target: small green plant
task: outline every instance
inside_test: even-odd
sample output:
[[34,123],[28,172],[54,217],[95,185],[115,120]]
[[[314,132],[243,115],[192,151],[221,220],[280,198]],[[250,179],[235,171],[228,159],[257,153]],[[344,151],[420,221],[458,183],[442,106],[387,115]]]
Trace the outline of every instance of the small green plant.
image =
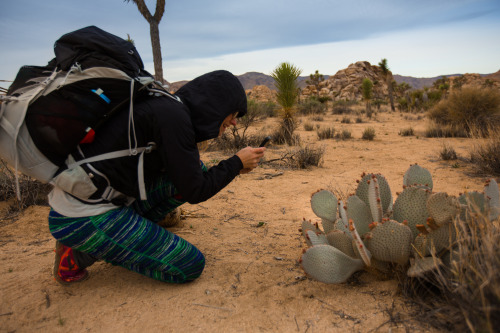
[[362,134],[362,139],[364,140],[373,141],[376,135],[375,133],[375,129],[372,127],[366,127]]
[[335,129],[332,127],[328,128],[322,128],[317,130],[316,132],[318,136],[319,140],[330,139],[334,138],[335,136]]

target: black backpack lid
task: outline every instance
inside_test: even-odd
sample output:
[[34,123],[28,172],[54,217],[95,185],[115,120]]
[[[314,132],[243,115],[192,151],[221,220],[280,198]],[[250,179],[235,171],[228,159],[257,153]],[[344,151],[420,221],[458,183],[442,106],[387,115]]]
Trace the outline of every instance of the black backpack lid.
[[95,26],[90,26],[66,34],[57,40],[54,46],[54,51],[56,56],[57,66],[64,71],[70,70],[71,66],[85,58],[90,54],[100,54],[114,60],[116,67],[123,70],[133,77],[139,74],[145,68],[141,59],[134,45],[128,41],[107,32]]

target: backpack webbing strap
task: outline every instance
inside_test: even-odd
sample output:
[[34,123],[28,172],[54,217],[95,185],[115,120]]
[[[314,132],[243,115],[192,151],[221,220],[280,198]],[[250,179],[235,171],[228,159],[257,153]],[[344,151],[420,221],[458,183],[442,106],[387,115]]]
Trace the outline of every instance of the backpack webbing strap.
[[156,144],[150,141],[146,147],[140,147],[134,149],[133,153],[128,149],[106,153],[83,159],[68,165],[68,169],[71,169],[80,165],[98,161],[136,155],[139,154],[138,171],[138,176],[140,199],[143,200],[147,200],[147,196],[146,191],[144,177],[144,154],[149,153],[156,148]]

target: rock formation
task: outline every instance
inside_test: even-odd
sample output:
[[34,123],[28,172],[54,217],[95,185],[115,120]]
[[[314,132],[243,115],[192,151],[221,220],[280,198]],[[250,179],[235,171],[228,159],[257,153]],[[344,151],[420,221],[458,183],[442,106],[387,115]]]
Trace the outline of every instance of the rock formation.
[[[319,88],[319,93],[316,87],[310,85],[303,89],[302,94],[306,98],[312,95],[318,95],[332,98],[332,100],[362,100],[362,83],[365,78],[370,79],[373,83],[373,98],[385,98],[388,94],[388,86],[382,74],[380,67],[371,65],[368,61],[359,61],[351,64],[345,69],[339,70],[335,75],[320,83]],[[392,74],[389,74],[392,82]]]

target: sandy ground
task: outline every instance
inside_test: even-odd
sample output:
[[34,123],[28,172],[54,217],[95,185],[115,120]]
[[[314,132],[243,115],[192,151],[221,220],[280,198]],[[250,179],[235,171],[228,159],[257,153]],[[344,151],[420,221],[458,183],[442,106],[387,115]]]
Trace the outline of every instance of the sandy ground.
[[[430,170],[434,178],[434,190],[456,195],[466,190],[482,190],[485,178],[470,176],[469,168],[463,160],[444,162],[438,157],[444,143],[454,148],[459,156],[467,156],[474,142],[470,139],[429,139],[422,136],[427,121],[412,115],[410,121],[398,113],[380,113],[375,119],[360,123],[340,124],[341,116],[329,115],[315,125],[351,130],[354,139],[345,141],[327,140],[318,141],[316,133],[299,129],[303,144],[326,147],[323,166],[304,170],[292,170],[266,164],[249,174],[240,176],[209,201],[196,205],[184,205],[183,210],[188,217],[170,230],[191,242],[203,251],[207,260],[206,269],[199,280],[185,285],[171,285],[152,280],[119,267],[100,262],[89,268],[92,278],[80,284],[61,286],[51,276],[54,241],[48,230],[47,221],[48,207],[37,206],[29,208],[14,220],[0,220],[0,332],[315,332],[415,332],[436,331],[417,319],[409,302],[399,294],[396,280],[386,280],[367,272],[358,273],[349,283],[329,285],[306,278],[298,262],[305,243],[298,230],[302,218],[317,220],[310,207],[310,195],[318,189],[327,188],[346,194],[353,191],[362,172],[382,173],[388,180],[394,195],[402,189],[403,173],[415,162]],[[279,158],[286,151],[287,147],[270,145],[266,159]],[[376,128],[375,141],[361,141],[361,133],[368,126]],[[402,137],[397,132],[411,126],[418,136]],[[221,153],[203,153],[206,161],[224,158]],[[258,127],[269,132],[276,120],[270,119]]]

